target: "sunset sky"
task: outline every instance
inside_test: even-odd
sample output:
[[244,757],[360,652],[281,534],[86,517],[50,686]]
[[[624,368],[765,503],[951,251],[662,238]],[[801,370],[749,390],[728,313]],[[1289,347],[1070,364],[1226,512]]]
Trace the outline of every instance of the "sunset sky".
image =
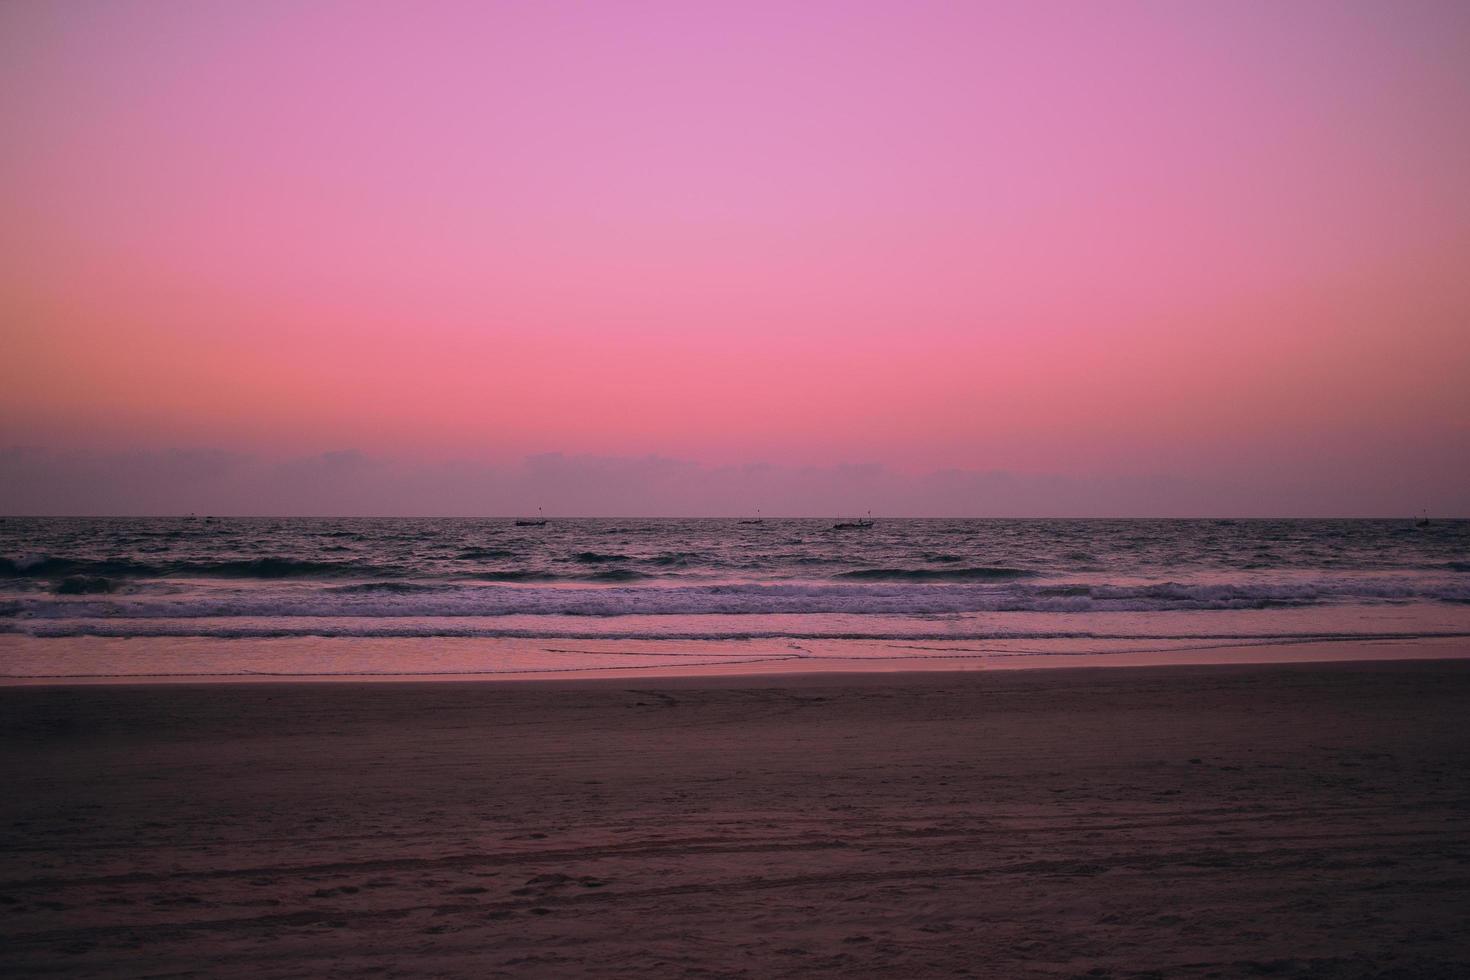
[[0,511],[515,513],[547,500],[568,513],[821,513],[876,505],[893,513],[1470,514],[1470,3],[1077,3],[777,2],[396,3],[8,2],[0,11]]

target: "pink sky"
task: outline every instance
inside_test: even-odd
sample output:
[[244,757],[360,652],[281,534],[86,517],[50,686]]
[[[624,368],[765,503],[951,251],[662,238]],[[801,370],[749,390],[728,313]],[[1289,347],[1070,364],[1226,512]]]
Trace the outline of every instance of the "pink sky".
[[[274,461],[345,450],[438,475],[449,462],[515,468],[525,456],[681,459],[713,472],[752,463],[829,469],[838,496],[846,463],[876,463],[915,482],[938,469],[1054,476],[1115,488],[1163,476],[1207,488],[1196,507],[1239,512],[1470,512],[1470,4],[1456,3],[382,3],[12,2],[0,6],[0,444],[113,460],[206,449]],[[1,476],[44,495],[47,476],[12,452]],[[699,513],[710,487],[700,482],[660,506]],[[1157,497],[1141,491],[1109,505],[1112,512],[1158,510]],[[895,509],[933,509],[895,490]]]

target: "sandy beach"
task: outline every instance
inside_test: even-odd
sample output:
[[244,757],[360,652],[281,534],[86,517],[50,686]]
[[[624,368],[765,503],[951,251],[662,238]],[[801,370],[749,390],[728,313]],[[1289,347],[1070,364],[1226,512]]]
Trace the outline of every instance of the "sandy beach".
[[8,781],[0,808],[1,972],[17,976],[494,976],[1461,977],[1470,975],[1470,783],[1470,662],[1448,661],[546,682],[43,687],[0,689],[0,754]]

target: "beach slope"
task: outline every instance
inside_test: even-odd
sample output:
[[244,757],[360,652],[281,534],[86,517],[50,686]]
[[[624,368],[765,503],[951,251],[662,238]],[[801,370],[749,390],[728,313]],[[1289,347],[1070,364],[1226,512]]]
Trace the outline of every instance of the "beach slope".
[[0,971],[10,975],[127,976],[535,976],[1470,977],[1470,720],[1470,662],[1454,661],[486,684],[457,683],[47,687],[0,689],[0,757],[7,780],[0,806]]

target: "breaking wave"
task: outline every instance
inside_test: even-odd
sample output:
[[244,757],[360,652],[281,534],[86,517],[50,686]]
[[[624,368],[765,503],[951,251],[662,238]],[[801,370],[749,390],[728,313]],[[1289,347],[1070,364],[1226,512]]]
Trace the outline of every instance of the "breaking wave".
[[[18,598],[8,615],[13,619],[99,617],[122,618],[285,617],[465,617],[544,615],[611,617],[633,615],[765,615],[823,613],[854,615],[934,615],[991,612],[1147,612],[1213,610],[1261,610],[1329,605],[1419,602],[1470,604],[1470,583],[1456,580],[1430,582],[1389,579],[1282,583],[1269,585],[1156,583],[1141,585],[1072,584],[1042,585],[1011,581],[987,585],[954,583],[748,584],[667,587],[617,585],[640,576],[635,572],[615,567],[584,576],[580,581],[611,583],[601,588],[570,588],[554,585],[376,582],[317,588],[290,585],[172,595],[136,594],[61,596],[31,593]],[[534,583],[530,573],[506,573]]]

